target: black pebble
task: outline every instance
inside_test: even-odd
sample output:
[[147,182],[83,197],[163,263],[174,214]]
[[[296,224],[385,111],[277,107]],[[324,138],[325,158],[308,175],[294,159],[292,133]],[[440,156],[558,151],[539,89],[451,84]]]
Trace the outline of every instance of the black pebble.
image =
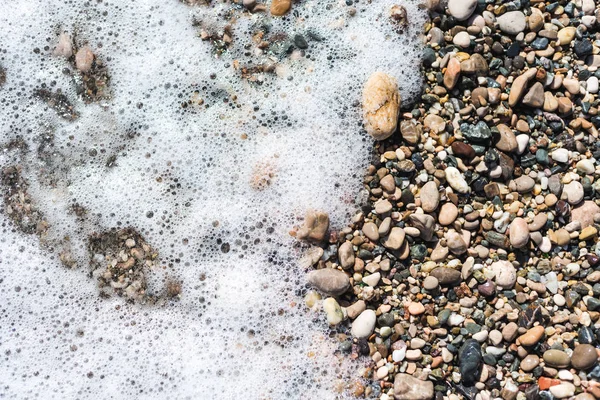
[[482,356],[481,346],[477,340],[473,339],[467,339],[459,351],[459,367],[462,381],[465,385],[470,386],[474,385],[477,381],[480,375]]
[[518,43],[517,42],[513,42],[509,47],[507,50],[507,54],[506,52],[507,57],[515,57],[519,55],[520,51],[520,47]]
[[294,36],[294,44],[300,49],[304,49],[308,48],[308,44],[306,40],[302,35],[298,34]]
[[592,43],[589,39],[585,39],[583,40],[579,40],[575,41],[574,48],[575,53],[579,57],[583,57],[592,54],[593,48]]

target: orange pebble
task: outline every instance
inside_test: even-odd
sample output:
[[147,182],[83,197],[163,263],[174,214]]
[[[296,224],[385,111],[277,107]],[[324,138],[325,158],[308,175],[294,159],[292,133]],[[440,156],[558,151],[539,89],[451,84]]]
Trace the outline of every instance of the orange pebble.
[[440,365],[442,364],[443,360],[441,356],[437,356],[432,358],[431,368],[436,368]]
[[541,390],[545,390],[553,386],[560,385],[561,381],[557,379],[553,379],[545,377],[540,377],[538,381],[538,385],[540,389]]

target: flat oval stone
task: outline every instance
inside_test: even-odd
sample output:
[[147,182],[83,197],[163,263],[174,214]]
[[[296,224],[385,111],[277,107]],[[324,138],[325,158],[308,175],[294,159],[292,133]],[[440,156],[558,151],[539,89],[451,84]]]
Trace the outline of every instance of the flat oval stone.
[[350,288],[350,282],[348,277],[345,272],[330,268],[323,268],[325,269],[315,270],[308,273],[307,278],[308,283],[325,293],[332,296],[337,296],[342,294]]
[[394,176],[390,174],[385,176],[380,180],[380,185],[382,189],[386,192],[390,194],[394,193],[396,188]]
[[427,290],[433,290],[437,289],[439,285],[439,281],[435,276],[429,275],[423,280],[423,288]]
[[584,197],[584,191],[583,187],[581,183],[577,181],[573,181],[563,186],[563,197],[566,193],[567,202],[572,205],[576,205],[582,201]]
[[365,129],[375,140],[383,140],[391,136],[395,131],[397,127],[400,107],[400,96],[398,88],[397,79],[383,72],[375,72],[369,78],[365,84],[363,90],[363,114]]
[[563,382],[557,385],[549,387],[550,392],[555,398],[560,399],[569,398],[575,394],[575,387],[572,383],[568,382]]
[[459,211],[457,207],[452,202],[447,202],[442,205],[438,217],[438,221],[441,225],[446,226],[451,224],[455,221],[458,216]]
[[576,28],[571,26],[560,29],[557,36],[559,44],[562,46],[570,44],[573,39],[574,39],[576,32]]
[[392,211],[393,207],[391,203],[388,200],[384,199],[385,200],[381,200],[376,203],[375,204],[375,212],[379,215],[385,214],[391,211]]
[[510,232],[509,237],[511,245],[516,248],[521,248],[526,246],[529,241],[530,234],[528,226],[526,222],[523,218],[517,217],[511,222],[510,227]]
[[555,349],[551,349],[544,352],[543,356],[544,362],[548,365],[552,367],[561,368],[567,368],[570,364],[570,358],[567,353],[560,350]]
[[530,232],[533,231],[537,231],[544,227],[548,219],[547,213],[541,212],[538,214],[536,214],[533,220],[528,226]]
[[338,325],[343,319],[343,313],[340,306],[334,298],[330,297],[323,301],[323,309],[326,314],[329,324],[333,326]]
[[445,176],[448,183],[456,192],[464,194],[468,193],[470,190],[470,188],[462,174],[457,168],[453,167],[447,167],[445,170]]
[[292,4],[291,0],[273,0],[270,7],[271,14],[274,16],[282,16],[286,14],[290,9]]
[[534,368],[538,366],[540,361],[538,356],[533,354],[528,354],[522,361],[521,359],[520,368],[525,372],[529,372],[533,370]]
[[453,44],[462,48],[467,49],[470,45],[471,40],[469,34],[465,31],[461,31],[463,32],[459,32],[454,36],[453,40]]
[[520,193],[527,193],[531,191],[534,187],[535,185],[535,181],[530,177],[526,175],[523,175],[514,180],[514,184],[513,182],[510,183],[515,185],[513,187],[511,184],[511,190],[515,190]]
[[354,319],[363,312],[366,308],[366,303],[362,300],[358,300],[353,304],[347,307],[346,306],[346,311],[349,318]]
[[502,330],[502,336],[504,340],[510,343],[511,342],[517,337],[518,331],[518,325],[514,322],[509,322]]
[[474,149],[473,148],[473,147],[466,143],[458,141],[454,141],[451,146],[452,151],[454,155],[470,160],[474,158],[476,154]]
[[452,285],[457,284],[461,282],[461,272],[452,268],[444,267],[438,267],[431,271],[430,276],[437,278],[438,282],[443,285]]
[[525,334],[521,335],[518,339],[520,344],[524,346],[532,346],[538,343],[543,336],[545,330],[543,326],[535,326],[527,331]]
[[412,315],[419,315],[424,313],[425,312],[425,308],[422,303],[417,302],[413,302],[409,304],[408,308],[408,312]]
[[429,213],[435,211],[439,205],[440,197],[437,184],[432,181],[428,181],[422,188],[420,192],[421,206],[424,212]]
[[363,225],[362,230],[365,236],[370,240],[376,243],[379,239],[379,235],[378,228],[376,224],[372,222],[367,222]]

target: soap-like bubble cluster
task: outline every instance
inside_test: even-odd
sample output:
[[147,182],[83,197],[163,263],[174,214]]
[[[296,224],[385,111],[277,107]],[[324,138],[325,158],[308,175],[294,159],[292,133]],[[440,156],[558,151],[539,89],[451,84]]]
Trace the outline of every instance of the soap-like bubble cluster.
[[334,229],[344,226],[356,208],[363,168],[368,164],[371,142],[361,127],[361,85],[371,73],[380,69],[398,77],[404,102],[420,90],[418,32],[425,18],[416,1],[404,2],[408,26],[390,17],[395,1],[299,1],[285,17],[273,18],[266,12],[250,13],[239,3],[152,0],[130,2],[95,0],[86,2],[17,0],[0,4],[0,135],[1,207],[0,220],[0,397],[13,398],[333,398],[337,379],[352,373],[337,357],[322,321],[301,303],[306,280],[298,261],[303,249],[288,233],[310,208],[328,212]]

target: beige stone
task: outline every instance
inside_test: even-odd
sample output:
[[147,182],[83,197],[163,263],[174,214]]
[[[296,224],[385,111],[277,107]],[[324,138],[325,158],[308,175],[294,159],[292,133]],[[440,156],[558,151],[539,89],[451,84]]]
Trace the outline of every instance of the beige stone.
[[270,11],[273,16],[282,16],[286,14],[291,8],[291,0],[272,0],[270,8]]
[[400,103],[400,96],[396,79],[389,75],[383,72],[374,72],[367,81],[363,89],[363,113],[365,129],[376,140],[383,140],[391,136],[397,129]]

